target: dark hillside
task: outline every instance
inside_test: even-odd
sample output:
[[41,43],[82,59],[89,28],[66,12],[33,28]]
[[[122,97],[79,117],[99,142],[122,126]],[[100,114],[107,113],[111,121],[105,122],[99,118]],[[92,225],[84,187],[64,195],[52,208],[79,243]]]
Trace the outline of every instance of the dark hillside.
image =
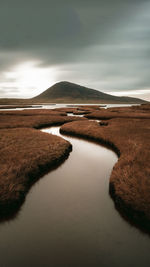
[[57,83],[39,95],[33,98],[31,100],[48,102],[65,103],[115,103],[135,103],[135,104],[139,103],[143,103],[146,101],[137,98],[125,97],[119,97],[104,93],[97,90],[92,89],[72,83],[64,81],[65,82],[61,82]]

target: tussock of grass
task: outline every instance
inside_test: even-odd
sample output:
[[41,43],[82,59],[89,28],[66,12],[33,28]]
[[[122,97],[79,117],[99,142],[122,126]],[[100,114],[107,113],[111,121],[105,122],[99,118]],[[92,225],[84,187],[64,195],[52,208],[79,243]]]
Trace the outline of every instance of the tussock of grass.
[[23,201],[27,192],[34,181],[53,167],[59,164],[69,153],[71,149],[70,143],[59,137],[42,132],[34,129],[23,128],[21,129],[9,129],[0,130],[0,155],[1,153],[0,162],[0,211],[1,215],[11,209],[15,208],[19,203]]
[[107,127],[101,127],[97,122],[83,121],[72,122],[66,124],[61,127],[61,132],[67,134],[83,137],[100,142],[109,146],[115,150],[119,157],[118,163],[114,166],[110,179],[110,193],[114,200],[118,209],[135,223],[142,225],[150,230],[150,164],[149,166],[150,158],[150,119],[142,120],[144,119],[123,119],[117,118],[109,121]]

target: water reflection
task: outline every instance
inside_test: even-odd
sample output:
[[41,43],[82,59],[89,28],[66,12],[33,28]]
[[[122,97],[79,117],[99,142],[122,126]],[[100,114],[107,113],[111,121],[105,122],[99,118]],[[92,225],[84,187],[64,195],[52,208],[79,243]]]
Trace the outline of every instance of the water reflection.
[[74,114],[70,112],[71,113],[67,113],[67,116],[71,116],[80,117],[84,117],[84,114],[80,115],[82,114]]

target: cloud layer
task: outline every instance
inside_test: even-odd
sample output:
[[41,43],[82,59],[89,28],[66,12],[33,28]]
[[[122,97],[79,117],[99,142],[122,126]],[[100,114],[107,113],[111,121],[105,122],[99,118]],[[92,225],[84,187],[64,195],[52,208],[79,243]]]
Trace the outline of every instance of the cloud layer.
[[[101,91],[119,95],[137,96],[150,100],[150,82],[149,78],[150,58],[150,5],[149,1],[145,1],[101,0],[86,1],[72,0],[51,1],[49,0],[31,0],[27,3],[21,0],[5,1],[0,1],[0,97],[29,97],[37,94],[45,89],[57,81],[66,80],[78,83]],[[20,79],[19,75],[21,75],[18,66],[23,66],[32,62],[32,68],[29,73],[35,75],[36,70],[40,86],[37,86],[37,82],[33,83],[33,78],[31,74],[27,83]],[[46,70],[46,76],[39,77],[43,70]]]

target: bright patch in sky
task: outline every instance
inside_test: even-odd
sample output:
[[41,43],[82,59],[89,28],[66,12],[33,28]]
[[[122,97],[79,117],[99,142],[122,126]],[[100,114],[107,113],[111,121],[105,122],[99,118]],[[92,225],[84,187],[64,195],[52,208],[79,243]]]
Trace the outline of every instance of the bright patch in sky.
[[68,81],[72,82],[108,93],[123,95],[134,96],[145,99],[150,100],[150,80],[149,76],[150,62],[150,1],[146,0],[141,1],[139,0],[130,1],[118,0],[111,1],[101,0],[87,0],[85,6],[81,0],[63,0],[59,1],[47,0],[38,0],[24,1],[14,0],[8,5],[7,1],[1,0],[0,5],[0,98],[8,97],[29,98],[37,95],[58,81]]
[[24,97],[31,97],[37,95],[55,83],[56,79],[56,70],[53,68],[40,66],[39,62],[26,62],[16,66],[11,70],[3,73],[4,77],[4,81],[0,85],[3,87],[9,87],[16,88],[19,93],[21,98]]

